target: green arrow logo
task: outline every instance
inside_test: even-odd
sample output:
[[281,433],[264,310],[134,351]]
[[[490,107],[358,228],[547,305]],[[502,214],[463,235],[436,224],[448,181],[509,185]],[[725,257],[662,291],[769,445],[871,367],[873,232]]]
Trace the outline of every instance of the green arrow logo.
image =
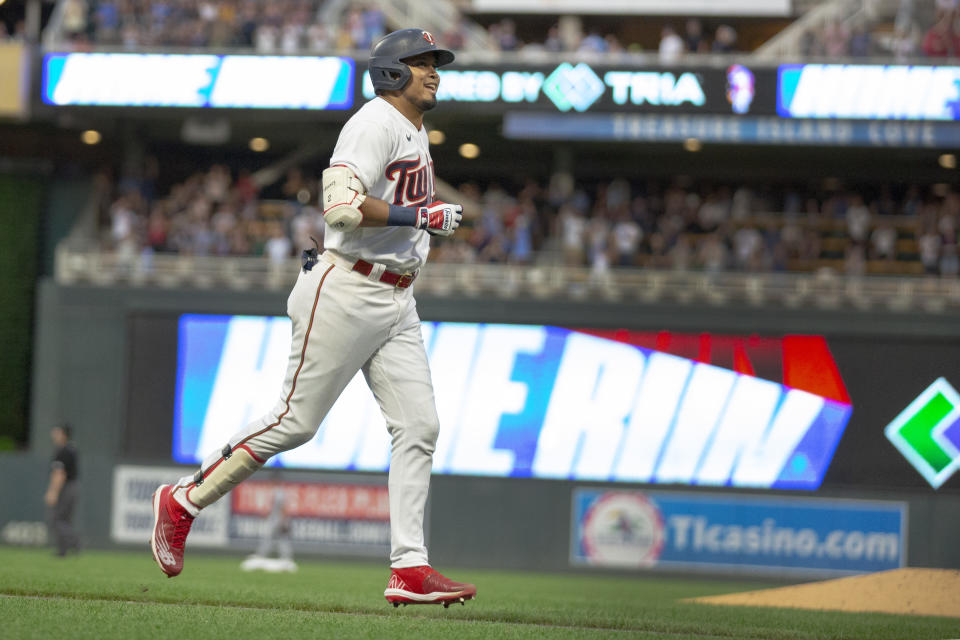
[[960,395],[942,376],[934,382],[887,426],[884,431],[890,441],[934,488],[939,488],[960,466]]

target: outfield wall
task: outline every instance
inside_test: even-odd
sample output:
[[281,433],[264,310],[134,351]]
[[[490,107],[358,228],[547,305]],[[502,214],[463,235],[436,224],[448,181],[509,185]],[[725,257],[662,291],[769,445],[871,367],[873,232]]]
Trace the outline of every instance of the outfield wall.
[[[853,405],[852,416],[817,490],[706,487],[657,482],[643,483],[444,474],[434,476],[428,518],[431,555],[436,564],[562,570],[574,568],[627,570],[655,569],[706,572],[808,573],[855,572],[903,565],[960,568],[960,553],[951,536],[960,524],[960,482],[949,476],[936,491],[883,435],[883,427],[939,376],[960,385],[960,323],[956,318],[931,314],[763,310],[659,305],[419,297],[420,316],[426,321],[510,323],[658,333],[668,332],[703,362],[703,337],[762,336],[774,341],[793,334],[825,336]],[[190,291],[59,286],[48,280],[38,290],[30,451],[0,458],[0,527],[43,519],[42,497],[50,451],[48,428],[65,419],[74,424],[82,463],[82,496],[78,521],[90,545],[137,544],[138,506],[154,469],[168,474],[191,470],[191,465],[177,466],[172,458],[169,413],[177,374],[158,354],[177,352],[176,336],[168,328],[181,313],[275,315],[285,308],[285,294],[268,292]],[[302,551],[374,557],[383,551],[382,513],[374,511],[314,512],[302,511]],[[341,490],[369,507],[384,481],[384,473],[283,469],[256,476],[302,493]],[[255,491],[246,503],[225,505],[222,515],[208,517],[211,545],[246,551],[253,547],[257,503]],[[117,535],[118,493],[129,485],[130,529]],[[125,484],[116,477],[118,464],[134,476]],[[146,470],[147,480],[136,482],[138,470]]]

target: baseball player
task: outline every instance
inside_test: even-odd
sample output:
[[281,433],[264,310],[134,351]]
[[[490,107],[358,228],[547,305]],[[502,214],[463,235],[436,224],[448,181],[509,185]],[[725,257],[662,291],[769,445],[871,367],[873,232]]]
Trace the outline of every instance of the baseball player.
[[[244,560],[240,567],[244,570],[250,571],[260,569],[270,572],[294,572],[298,569],[293,557],[293,551],[291,531],[291,520],[289,515],[285,492],[280,484],[273,491],[271,510],[265,522],[265,530],[255,553]],[[277,554],[276,558],[269,557],[275,549]]]
[[434,172],[422,115],[436,105],[439,80],[438,67],[453,62],[454,53],[437,47],[432,34],[419,29],[405,29],[388,34],[372,47],[368,68],[377,97],[365,104],[343,127],[329,165],[322,175],[326,252],[304,251],[303,267],[286,305],[292,324],[292,347],[279,401],[268,414],[237,432],[222,448],[210,454],[195,474],[158,488],[153,499],[155,525],[151,539],[152,554],[163,572],[172,577],[182,572],[184,541],[197,514],[263,466],[271,456],[310,441],[332,405],[359,369],[384,413],[392,444],[388,484],[391,528],[391,573],[384,595],[392,604],[463,602],[476,596],[475,585],[451,581],[429,566],[423,533],[423,519],[439,422],[412,286],[427,257],[431,235],[451,236],[461,223],[462,206],[434,200]]

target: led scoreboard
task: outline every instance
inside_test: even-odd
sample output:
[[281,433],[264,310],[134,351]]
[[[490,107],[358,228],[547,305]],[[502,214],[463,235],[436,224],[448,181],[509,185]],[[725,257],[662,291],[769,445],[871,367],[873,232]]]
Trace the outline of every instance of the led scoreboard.
[[[651,335],[568,329],[554,326],[424,322],[423,335],[431,367],[442,429],[434,459],[434,473],[815,490],[820,484],[853,409],[823,337],[789,336],[773,339],[718,336],[712,353],[726,353],[724,367],[705,358],[677,356]],[[287,362],[290,339],[289,319],[281,317],[182,315],[179,321],[179,351],[172,456],[181,463],[197,463],[244,425],[274,406]],[[271,464],[304,468],[383,471],[389,466],[390,439],[375,401],[359,373],[342,395],[310,443],[275,456]],[[756,373],[770,359],[777,359],[782,380],[765,379]]]

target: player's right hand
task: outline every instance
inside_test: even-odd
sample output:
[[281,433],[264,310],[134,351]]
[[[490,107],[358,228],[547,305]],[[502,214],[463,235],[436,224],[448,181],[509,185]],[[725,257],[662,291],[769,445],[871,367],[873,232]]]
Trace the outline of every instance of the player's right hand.
[[424,229],[432,235],[449,236],[458,228],[462,219],[462,205],[452,204],[439,201],[435,201],[426,206],[419,207],[417,211],[417,221],[416,228]]

